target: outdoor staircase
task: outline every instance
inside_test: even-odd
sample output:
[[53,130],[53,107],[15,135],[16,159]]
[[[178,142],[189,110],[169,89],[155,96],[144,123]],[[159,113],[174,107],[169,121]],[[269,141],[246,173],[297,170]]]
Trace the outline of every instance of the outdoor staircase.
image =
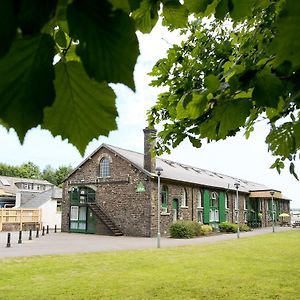
[[95,203],[89,203],[88,205],[96,215],[107,227],[113,234],[115,236],[122,236],[123,234],[120,230],[114,223],[110,218],[103,210],[100,206]]

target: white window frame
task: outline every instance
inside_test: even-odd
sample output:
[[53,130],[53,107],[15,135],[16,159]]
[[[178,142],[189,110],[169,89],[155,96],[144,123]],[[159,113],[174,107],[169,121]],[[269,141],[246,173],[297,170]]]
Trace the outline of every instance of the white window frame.
[[181,203],[181,207],[182,207],[186,208],[187,206],[187,192],[185,188],[182,188]]
[[226,192],[225,194],[225,209],[228,210],[229,209],[229,205],[227,204],[229,204],[228,200],[228,196]]
[[107,157],[103,157],[100,161],[100,176],[101,178],[110,177],[110,161]]
[[202,203],[202,195],[201,190],[197,190],[197,208],[203,208]]
[[[70,211],[70,221],[78,221],[79,215],[79,206],[71,206]],[[72,211],[74,211],[76,216],[75,217]]]

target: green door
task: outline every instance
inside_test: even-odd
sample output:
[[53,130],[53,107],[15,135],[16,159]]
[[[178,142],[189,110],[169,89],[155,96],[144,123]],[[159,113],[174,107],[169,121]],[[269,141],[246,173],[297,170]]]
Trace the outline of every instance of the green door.
[[89,208],[88,207],[87,214],[87,231],[85,232],[90,233],[95,233],[96,231],[96,218],[94,212]]

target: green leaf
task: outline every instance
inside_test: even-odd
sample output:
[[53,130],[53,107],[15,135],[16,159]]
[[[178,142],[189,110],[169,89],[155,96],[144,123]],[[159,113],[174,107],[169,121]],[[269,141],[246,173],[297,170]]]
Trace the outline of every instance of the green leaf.
[[275,65],[280,65],[283,61],[287,60],[291,61],[294,67],[297,68],[300,66],[300,57],[299,53],[300,49],[300,41],[299,37],[300,27],[300,1],[286,0],[286,5],[285,9],[280,16],[275,24],[277,25],[278,31],[273,41],[272,47],[275,52],[276,56],[275,61]]
[[163,25],[169,26],[170,25],[176,28],[181,28],[186,26],[188,18],[188,12],[187,8],[175,0],[171,0],[164,4],[163,9],[163,13],[162,13],[164,17],[163,21]]
[[241,126],[245,125],[246,118],[249,116],[252,105],[251,102],[245,99],[238,99],[238,100],[227,102],[222,103],[217,106],[216,107],[210,119],[201,125],[200,130],[202,136],[215,139],[223,139],[232,131],[238,130]]
[[185,0],[184,3],[184,4],[190,12],[197,13],[201,12],[205,12],[207,6],[213,2],[213,0]]
[[158,21],[158,15],[159,5],[160,5],[159,1],[147,0],[143,0],[139,8],[132,13],[132,17],[135,21],[137,29],[144,33],[149,33]]
[[270,72],[264,70],[256,74],[255,78],[253,94],[253,98],[255,101],[257,105],[262,107],[265,106],[270,107],[277,108],[279,100],[280,100],[279,96],[282,94],[282,90],[283,86],[280,79],[275,75],[270,73]]
[[51,105],[54,100],[55,95],[53,82],[54,78],[53,58],[54,54],[54,42],[50,35],[43,34],[30,38],[16,39],[11,48],[9,53],[0,60],[0,118],[11,127],[15,129],[22,142],[28,129],[36,126],[42,122],[44,107]]
[[63,30],[59,29],[55,34],[55,42],[60,46],[58,47],[65,48],[66,48],[67,44],[67,42],[65,34]]
[[86,1],[74,0],[68,8],[67,14],[71,36],[79,40],[79,44],[77,47],[77,53],[81,58],[85,69],[90,77],[95,79],[99,82],[105,81],[115,83],[123,83],[134,89],[135,87],[133,77],[133,73],[137,58],[139,54],[138,41],[135,32],[134,24],[127,14],[120,10],[112,11],[112,7],[108,2],[95,0]]
[[200,140],[193,137],[189,136],[189,139],[193,146],[193,147],[198,148],[199,148],[203,145],[202,144]]
[[128,1],[129,0],[108,0],[112,5],[114,9],[120,9],[124,11],[125,12],[129,13],[130,11],[130,5]]
[[229,0],[221,0],[218,4],[216,8],[215,15],[216,18],[219,19],[224,19],[224,18],[229,11]]
[[80,152],[83,156],[87,144],[94,138],[96,138],[100,135],[108,136],[109,132],[117,128],[116,121],[117,113],[115,103],[115,95],[112,89],[105,83],[99,83],[89,78],[85,72],[81,63],[72,61],[74,62],[60,62],[55,65],[55,80],[56,98],[52,107],[45,109],[45,114],[43,127],[50,130],[53,135],[61,135],[63,139],[67,138]]
[[42,28],[54,15],[56,8],[57,0],[42,0],[44,1],[36,0],[20,0],[18,11],[18,24],[21,29],[23,34],[28,35],[26,34],[33,35],[39,32]]
[[0,42],[1,40],[0,47],[0,57],[7,53],[15,37],[17,28],[16,21],[15,12],[14,1],[10,0],[1,0],[0,3]]
[[269,146],[269,149],[272,151],[273,155],[276,155],[288,158],[291,153],[295,153],[299,147],[300,143],[299,135],[297,138],[297,132],[300,128],[299,123],[298,126],[290,122],[286,122],[280,126],[272,129],[266,138],[266,142]]
[[255,4],[255,2],[258,0],[231,0],[232,2],[233,7],[231,13],[230,11],[230,16],[235,20],[237,21],[243,18],[251,15],[252,9]]
[[299,181],[298,175],[296,174],[295,170],[295,166],[293,162],[291,162],[290,165],[289,169],[290,173],[291,174]]
[[212,74],[211,74],[207,76],[206,75],[204,82],[204,83],[206,86],[209,92],[213,93],[217,91],[220,85],[220,81],[219,81],[218,77]]

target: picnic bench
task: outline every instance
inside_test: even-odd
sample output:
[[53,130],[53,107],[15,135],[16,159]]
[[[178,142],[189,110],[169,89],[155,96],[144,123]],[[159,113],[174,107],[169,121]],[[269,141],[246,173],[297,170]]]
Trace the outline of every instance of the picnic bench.
[[298,226],[300,227],[300,221],[294,221],[294,223],[292,225],[293,229],[294,228]]

